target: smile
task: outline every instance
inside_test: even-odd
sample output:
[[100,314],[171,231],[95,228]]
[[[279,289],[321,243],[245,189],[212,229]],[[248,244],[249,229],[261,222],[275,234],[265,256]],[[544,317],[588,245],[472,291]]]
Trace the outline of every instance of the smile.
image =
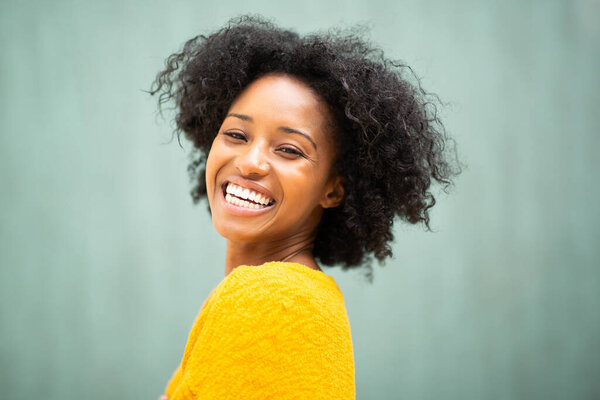
[[264,209],[274,204],[274,200],[266,195],[244,187],[228,182],[224,191],[224,198],[227,203],[240,207],[251,209]]

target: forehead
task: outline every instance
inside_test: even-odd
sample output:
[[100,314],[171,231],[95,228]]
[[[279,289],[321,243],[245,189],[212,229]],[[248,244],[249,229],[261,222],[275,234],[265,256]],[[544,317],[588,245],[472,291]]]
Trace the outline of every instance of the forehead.
[[288,126],[297,129],[303,128],[310,131],[316,141],[321,136],[329,136],[330,126],[330,113],[327,105],[309,86],[298,79],[287,75],[277,74],[262,77],[251,83],[238,97],[231,106],[229,111],[248,115],[254,120],[263,123],[270,123]]

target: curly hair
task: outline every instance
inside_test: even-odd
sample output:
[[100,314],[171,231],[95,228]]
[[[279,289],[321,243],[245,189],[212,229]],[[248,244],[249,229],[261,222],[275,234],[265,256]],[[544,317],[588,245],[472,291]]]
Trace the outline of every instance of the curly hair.
[[186,42],[182,50],[168,57],[165,69],[159,72],[150,90],[151,95],[158,94],[159,110],[166,102],[174,102],[176,110],[176,132],[179,140],[182,131],[195,148],[188,170],[195,185],[191,193],[195,204],[206,194],[205,167],[207,154],[231,104],[247,85],[268,73],[283,73],[296,77],[313,89],[329,105],[339,146],[334,167],[343,179],[344,199],[340,206],[326,210],[317,229],[313,255],[324,265],[341,265],[343,269],[365,265],[370,277],[372,255],[380,262],[393,254],[389,244],[393,239],[392,227],[395,215],[412,224],[422,223],[430,230],[429,209],[435,205],[435,199],[430,190],[432,179],[442,184],[445,191],[452,183],[451,179],[460,169],[453,144],[437,115],[438,97],[424,91],[411,68],[399,62],[386,59],[381,51],[352,31],[335,31],[301,36],[292,31],[281,29],[260,17],[244,16],[230,20],[225,27],[208,36],[199,35]]

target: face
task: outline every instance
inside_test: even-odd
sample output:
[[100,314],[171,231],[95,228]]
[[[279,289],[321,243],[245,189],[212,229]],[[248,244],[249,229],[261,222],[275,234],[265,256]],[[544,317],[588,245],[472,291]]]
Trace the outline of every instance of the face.
[[256,80],[241,93],[232,105],[214,140],[207,160],[206,171],[207,194],[214,226],[220,234],[230,240],[252,242],[285,240],[289,238],[313,233],[323,213],[323,209],[339,205],[343,196],[342,180],[331,170],[335,155],[335,147],[329,122],[330,118],[328,107],[307,85],[292,77],[284,75],[268,75]]

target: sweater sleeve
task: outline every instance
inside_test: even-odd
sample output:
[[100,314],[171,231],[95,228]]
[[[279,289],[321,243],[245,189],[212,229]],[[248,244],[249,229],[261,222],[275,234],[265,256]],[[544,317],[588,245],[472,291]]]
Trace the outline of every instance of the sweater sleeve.
[[341,292],[319,286],[302,276],[273,268],[261,271],[255,269],[238,267],[225,282],[220,291],[210,299],[201,330],[186,350],[188,357],[178,379],[178,385],[170,400],[189,399],[355,399],[354,366],[350,329]]

